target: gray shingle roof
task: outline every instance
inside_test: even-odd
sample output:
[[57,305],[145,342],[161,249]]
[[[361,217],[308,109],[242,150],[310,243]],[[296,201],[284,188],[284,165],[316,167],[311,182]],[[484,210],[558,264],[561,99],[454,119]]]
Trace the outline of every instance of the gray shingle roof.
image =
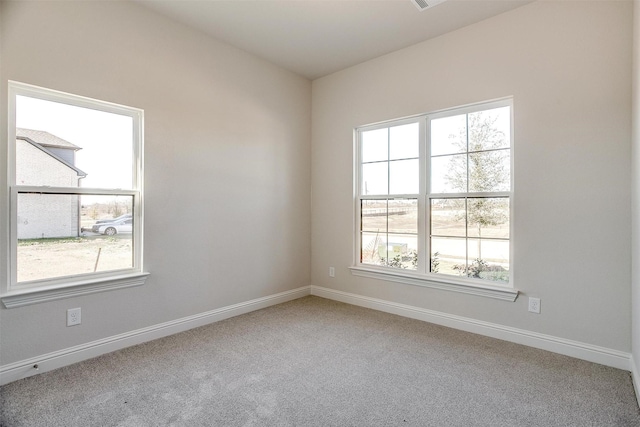
[[44,131],[20,128],[16,128],[16,137],[21,138],[19,137],[27,138],[45,147],[55,147],[72,149],[75,151],[80,150],[81,148],[63,139]]
[[47,132],[20,128],[16,128],[16,140],[22,140],[30,144],[34,147],[38,149],[57,160],[66,166],[76,171],[77,175],[85,178],[88,174],[78,168],[73,164],[59,156],[47,148],[64,148],[76,151],[82,149],[73,144]]

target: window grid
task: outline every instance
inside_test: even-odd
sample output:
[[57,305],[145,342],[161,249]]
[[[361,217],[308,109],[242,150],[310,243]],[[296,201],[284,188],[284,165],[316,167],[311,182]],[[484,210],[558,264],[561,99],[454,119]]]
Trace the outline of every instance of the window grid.
[[[464,262],[457,266],[460,279],[483,283],[489,280],[502,285],[512,285],[512,200],[512,109],[510,99],[451,110],[446,112],[420,116],[357,129],[357,159],[363,158],[362,136],[365,131],[387,129],[387,160],[378,160],[390,164],[390,128],[409,122],[420,123],[420,182],[418,194],[393,195],[393,198],[415,198],[418,203],[417,245],[418,251],[416,273],[443,280],[456,278],[433,270],[433,238],[464,239]],[[508,126],[503,135],[507,143],[496,147],[484,145],[484,141],[476,141],[471,145],[470,115],[475,113],[479,116],[506,106],[506,111]],[[449,157],[465,155],[465,191],[432,192],[432,176],[431,159]],[[464,114],[464,151],[431,154],[433,120],[456,116]],[[458,199],[464,201],[464,236],[451,236],[433,231],[433,202],[439,199],[447,200]],[[371,200],[392,200],[390,167],[387,165],[387,195],[376,195],[364,194],[362,164],[371,163],[359,161],[356,221],[359,236],[357,240],[357,264],[378,267],[391,272],[407,266],[373,265],[364,261],[363,254],[363,201]],[[473,159],[473,155],[489,153],[486,158],[494,162],[503,162],[502,168],[507,174],[502,180],[504,187],[498,191],[490,188],[491,180],[487,183],[475,182],[472,173],[482,173],[471,169],[488,160],[481,158]],[[472,203],[483,204],[502,206],[497,216],[505,218],[492,219],[489,211],[488,218],[483,218],[481,212],[475,212]],[[488,257],[490,262],[485,261],[482,255],[486,248],[492,248],[490,242],[504,245],[502,258]],[[487,234],[488,230],[494,232],[491,227],[501,232],[506,228],[506,238]],[[389,210],[386,218],[387,236],[393,235],[389,231]],[[470,231],[475,225],[479,231],[471,235]],[[470,245],[478,245],[472,253]],[[472,213],[481,219],[472,218]],[[495,157],[490,153],[499,153]]]

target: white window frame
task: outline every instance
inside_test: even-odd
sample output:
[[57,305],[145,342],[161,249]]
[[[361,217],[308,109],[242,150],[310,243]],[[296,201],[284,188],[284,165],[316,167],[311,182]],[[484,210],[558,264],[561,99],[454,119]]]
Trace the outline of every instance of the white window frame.
[[[13,81],[8,82],[8,133],[7,180],[9,188],[9,199],[6,203],[9,223],[8,254],[7,264],[8,280],[0,289],[0,298],[5,306],[9,308],[115,289],[143,285],[148,275],[143,269],[143,144],[144,114],[143,110]],[[16,185],[16,96],[24,96],[127,116],[133,118],[133,179],[132,188],[127,190],[77,187],[78,188],[23,185]],[[135,225],[132,236],[133,242],[133,268],[59,277],[17,283],[17,205],[18,193],[89,195],[112,195],[131,196],[133,200],[133,218]]]
[[[400,283],[453,291],[514,302],[519,294],[513,283],[514,225],[514,137],[514,111],[512,98],[503,98],[495,100],[474,104],[358,127],[354,130],[354,253],[353,264],[350,268],[352,275]],[[420,147],[419,151],[420,177],[418,200],[418,264],[417,271],[362,263],[361,258],[361,200],[388,198],[415,198],[416,195],[367,196],[362,194],[362,163],[361,136],[362,132],[417,122],[420,126]],[[509,197],[510,216],[509,249],[510,254],[509,283],[505,284],[465,277],[433,273],[429,272],[430,259],[429,236],[428,226],[430,222],[428,207],[432,198],[471,197],[474,196],[490,197],[494,196]],[[510,191],[491,193],[433,194],[429,192],[430,124],[431,120],[445,117],[471,113],[506,106],[510,107],[510,182]]]

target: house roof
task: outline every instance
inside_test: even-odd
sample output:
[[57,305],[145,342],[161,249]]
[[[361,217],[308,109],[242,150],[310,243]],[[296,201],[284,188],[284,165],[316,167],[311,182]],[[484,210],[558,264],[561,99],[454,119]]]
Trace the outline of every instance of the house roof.
[[[86,177],[87,173],[81,170],[74,165],[46,148],[63,148],[72,149],[75,151],[82,149],[70,143],[47,132],[18,128],[16,128],[16,139],[25,141],[34,147],[55,159],[76,172],[79,177]],[[39,137],[40,141],[33,140],[31,136]],[[44,143],[39,142],[44,140]]]
[[27,138],[36,143],[44,147],[50,147],[72,149],[75,151],[80,150],[81,148],[71,143],[48,132],[44,131],[21,128],[16,128],[16,137],[23,139],[22,137]]

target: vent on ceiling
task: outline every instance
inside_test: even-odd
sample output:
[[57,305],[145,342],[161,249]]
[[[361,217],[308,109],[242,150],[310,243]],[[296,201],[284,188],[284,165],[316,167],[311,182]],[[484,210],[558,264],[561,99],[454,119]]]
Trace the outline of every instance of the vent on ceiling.
[[419,9],[417,10],[423,11],[427,9],[437,5],[447,0],[411,0],[411,2]]

